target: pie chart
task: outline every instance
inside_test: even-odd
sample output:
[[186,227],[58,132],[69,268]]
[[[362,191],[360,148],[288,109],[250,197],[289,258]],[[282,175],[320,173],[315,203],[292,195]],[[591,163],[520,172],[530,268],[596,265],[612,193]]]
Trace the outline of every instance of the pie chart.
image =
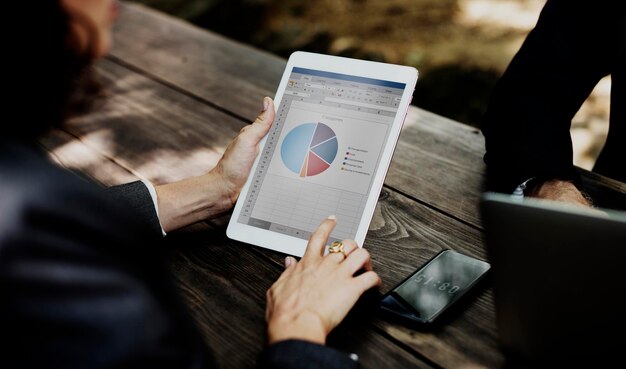
[[316,123],[304,123],[297,126],[288,133],[282,143],[281,148],[281,157],[286,167],[291,171],[301,177],[306,177],[318,175],[328,169],[336,157],[338,149],[338,142],[335,132],[328,126],[322,123],[314,122]]

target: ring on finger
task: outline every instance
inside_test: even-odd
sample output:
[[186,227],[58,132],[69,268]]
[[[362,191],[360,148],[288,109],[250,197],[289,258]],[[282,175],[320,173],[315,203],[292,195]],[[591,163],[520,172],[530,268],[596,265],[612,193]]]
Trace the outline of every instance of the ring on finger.
[[343,254],[344,258],[344,260],[347,256],[347,255],[344,249],[344,245],[343,242],[339,241],[333,241],[330,245],[329,249],[329,253],[339,253]]

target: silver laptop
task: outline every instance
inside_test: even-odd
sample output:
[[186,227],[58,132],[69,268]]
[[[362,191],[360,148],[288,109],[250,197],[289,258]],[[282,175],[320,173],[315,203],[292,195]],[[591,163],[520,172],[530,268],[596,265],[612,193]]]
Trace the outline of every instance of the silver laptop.
[[485,239],[492,270],[499,340],[508,358],[532,366],[561,366],[568,362],[577,365],[594,365],[616,359],[622,362],[626,341],[626,213],[600,209],[586,209],[549,201],[528,199],[517,200],[505,194],[485,193],[481,200],[481,213],[485,230]]

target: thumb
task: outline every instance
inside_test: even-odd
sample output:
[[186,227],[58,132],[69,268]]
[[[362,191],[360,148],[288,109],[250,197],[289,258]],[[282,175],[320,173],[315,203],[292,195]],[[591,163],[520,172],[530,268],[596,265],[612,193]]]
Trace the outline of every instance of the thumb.
[[275,111],[273,101],[270,97],[265,97],[263,101],[263,109],[252,124],[245,128],[246,134],[253,136],[256,141],[260,141],[268,132],[273,122],[275,115]]
[[274,101],[269,97],[265,97],[263,100],[263,109],[260,114],[257,118],[257,120],[261,120],[268,125],[268,129],[274,119],[275,113]]

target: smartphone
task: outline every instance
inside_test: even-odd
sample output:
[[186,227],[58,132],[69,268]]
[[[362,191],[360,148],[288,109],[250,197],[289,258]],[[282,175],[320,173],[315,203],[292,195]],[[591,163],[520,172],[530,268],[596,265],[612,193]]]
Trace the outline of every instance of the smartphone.
[[440,252],[390,291],[382,296],[379,305],[383,312],[411,322],[427,325],[434,323],[441,314],[448,309],[482,279],[490,269],[490,264],[476,258],[448,249]]

